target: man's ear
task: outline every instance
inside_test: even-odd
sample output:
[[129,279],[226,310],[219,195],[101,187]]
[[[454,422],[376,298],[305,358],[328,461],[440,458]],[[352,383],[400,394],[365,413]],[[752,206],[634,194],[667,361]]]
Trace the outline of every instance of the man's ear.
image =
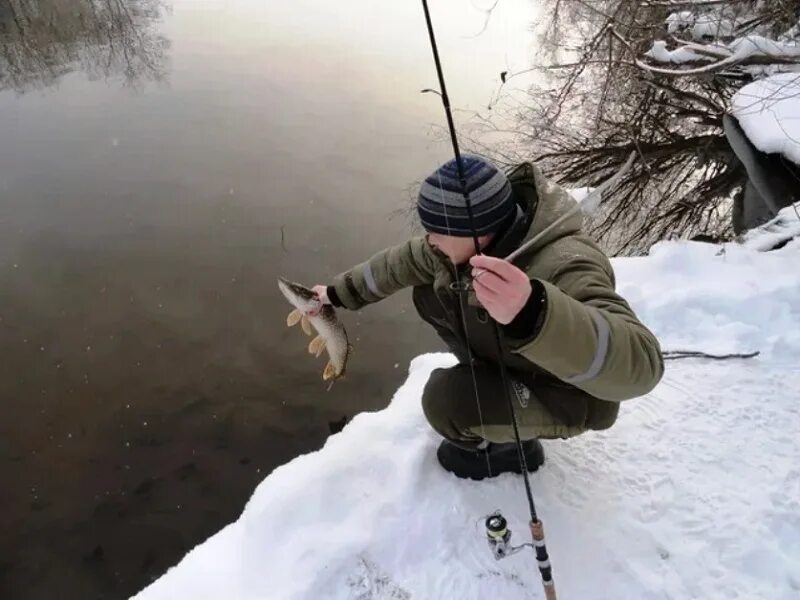
[[484,248],[489,245],[489,244],[492,240],[494,236],[494,234],[487,234],[483,236],[479,236],[478,240],[481,247],[482,248]]

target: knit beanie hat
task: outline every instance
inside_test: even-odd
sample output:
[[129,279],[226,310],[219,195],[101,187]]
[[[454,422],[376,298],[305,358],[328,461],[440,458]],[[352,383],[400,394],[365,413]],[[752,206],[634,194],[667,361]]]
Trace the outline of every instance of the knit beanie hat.
[[[429,232],[461,237],[472,236],[463,190],[459,180],[456,159],[451,159],[426,178],[420,189],[417,204],[418,213],[423,226]],[[475,234],[482,235],[496,232],[504,227],[506,223],[516,212],[516,205],[513,199],[511,185],[505,174],[490,163],[475,155],[462,155],[462,162],[474,220]]]

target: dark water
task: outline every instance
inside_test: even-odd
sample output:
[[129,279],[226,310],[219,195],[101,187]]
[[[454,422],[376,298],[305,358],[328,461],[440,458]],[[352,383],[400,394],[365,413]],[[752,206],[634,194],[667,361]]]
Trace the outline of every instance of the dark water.
[[[156,0],[1,0],[0,11],[0,598],[123,598],[145,586],[192,547],[237,517],[256,484],[277,465],[321,446],[339,418],[385,406],[413,356],[441,346],[414,316],[406,293],[359,313],[342,314],[355,346],[347,380],[326,393],[321,381],[322,362],[305,353],[306,338],[283,324],[288,308],[274,284],[278,274],[316,284],[411,232],[402,212],[414,183],[448,156],[449,149],[430,130],[442,118],[435,97],[418,93],[435,82],[419,7],[380,9],[365,0],[342,7],[310,1],[264,3],[245,0],[197,0],[169,5]],[[484,15],[476,12],[441,28],[444,51],[456,52],[471,68],[454,70],[450,87],[468,109],[484,104],[508,58],[508,24],[465,47],[465,36],[480,29]]]

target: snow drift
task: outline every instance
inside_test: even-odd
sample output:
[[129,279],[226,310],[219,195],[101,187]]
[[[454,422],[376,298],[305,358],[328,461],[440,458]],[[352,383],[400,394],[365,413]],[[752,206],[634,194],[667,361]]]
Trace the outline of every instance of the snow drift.
[[[761,598],[775,600],[800,598],[800,391],[800,239],[769,253],[757,251],[757,234],[744,246],[678,242],[657,244],[649,257],[614,260],[620,290],[667,348],[721,352],[762,351],[757,359],[728,361],[690,360],[669,362],[664,381],[649,396],[624,403],[618,424],[608,431],[546,443],[547,463],[532,479],[538,510],[543,521],[559,593],[565,599]],[[238,520],[189,553],[180,564],[137,596],[137,600],[208,599],[417,599],[539,598],[543,596],[532,556],[527,551],[496,563],[485,541],[480,517],[501,508],[519,542],[526,541],[526,508],[521,478],[509,475],[481,483],[457,480],[437,466],[434,451],[439,439],[426,425],[420,406],[420,394],[432,368],[454,364],[451,355],[429,354],[413,360],[407,380],[384,411],[359,415],[320,451],[300,457],[277,469],[260,484]],[[782,214],[785,227],[797,226],[790,208]]]

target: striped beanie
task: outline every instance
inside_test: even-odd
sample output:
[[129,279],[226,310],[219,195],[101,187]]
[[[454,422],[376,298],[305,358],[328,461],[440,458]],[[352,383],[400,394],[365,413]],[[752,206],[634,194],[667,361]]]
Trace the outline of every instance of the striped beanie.
[[[451,159],[426,178],[422,185],[418,196],[417,209],[423,227],[429,232],[461,237],[467,237],[473,234],[470,224],[463,191],[459,179],[456,159]],[[462,155],[462,163],[474,219],[475,233],[481,235],[500,231],[516,212],[516,205],[512,196],[511,185],[505,174],[490,163],[477,156],[469,155]]]

